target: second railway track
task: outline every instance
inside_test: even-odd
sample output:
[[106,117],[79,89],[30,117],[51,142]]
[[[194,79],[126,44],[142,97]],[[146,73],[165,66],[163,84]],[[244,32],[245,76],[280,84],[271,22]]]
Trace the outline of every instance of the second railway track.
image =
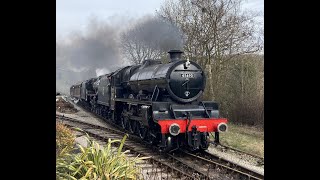
[[229,154],[230,154],[237,157],[242,160],[247,162],[252,165],[258,167],[263,167],[264,165],[264,158],[258,155],[246,152],[239,149],[234,148],[223,144],[217,144],[213,142],[212,143],[213,147],[214,145],[214,150],[216,150],[218,152]]

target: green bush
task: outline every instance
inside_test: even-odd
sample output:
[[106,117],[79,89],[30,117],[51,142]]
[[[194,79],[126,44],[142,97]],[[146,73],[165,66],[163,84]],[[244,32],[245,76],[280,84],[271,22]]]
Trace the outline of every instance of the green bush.
[[[132,179],[141,179],[141,172],[140,168],[136,166],[136,164],[147,157],[136,157],[130,160],[125,154],[129,151],[122,152],[122,148],[127,137],[126,135],[122,140],[109,140],[105,147],[100,147],[99,144],[92,140],[90,140],[87,136],[88,146],[86,147],[79,145],[78,146],[81,152],[77,154],[71,154],[69,153],[64,156],[57,159],[56,169],[56,173],[57,179],[90,179],[99,180]],[[120,143],[119,148],[113,148],[112,144],[117,142]]]

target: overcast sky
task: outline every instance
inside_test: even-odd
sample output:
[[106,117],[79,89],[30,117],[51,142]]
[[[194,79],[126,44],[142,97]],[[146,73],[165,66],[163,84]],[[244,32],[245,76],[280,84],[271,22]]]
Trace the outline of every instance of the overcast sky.
[[[144,15],[149,14],[154,14],[156,10],[159,10],[160,6],[163,4],[164,0],[56,0],[56,38],[62,38],[66,36],[70,33],[76,31],[83,31],[88,24],[88,20],[92,17],[96,17],[100,20],[104,20],[112,23],[113,22],[129,21],[134,18],[135,19]],[[244,8],[248,8],[252,10],[264,11],[264,0],[244,0]]]

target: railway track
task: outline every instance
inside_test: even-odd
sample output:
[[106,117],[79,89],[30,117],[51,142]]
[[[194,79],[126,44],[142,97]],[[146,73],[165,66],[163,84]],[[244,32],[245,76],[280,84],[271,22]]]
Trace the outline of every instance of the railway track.
[[258,155],[243,151],[239,149],[234,148],[226,145],[220,144],[218,145],[221,146],[223,149],[228,150],[235,151],[235,152],[248,155],[258,159],[261,159],[263,161],[264,159],[265,158]]
[[[160,173],[164,174],[170,172],[169,179],[176,179],[174,178],[183,179],[263,179],[263,175],[254,172],[211,154],[206,152],[197,153],[193,153],[182,150],[174,153],[162,153],[156,150],[155,148],[143,141],[138,137],[130,134],[128,139],[125,144],[124,148],[129,150],[137,155],[139,154],[150,157],[150,163],[159,165]],[[106,142],[108,138],[117,139],[121,139],[127,133],[114,128],[104,127],[91,124],[73,118],[63,117],[59,115],[55,117],[68,126],[80,128],[89,135],[95,138]]]
[[216,149],[220,151],[225,153],[234,154],[238,157],[240,157],[240,159],[245,159],[243,160],[249,161],[256,166],[260,167],[264,166],[264,158],[258,155],[246,152],[229,146],[221,144],[212,143]]

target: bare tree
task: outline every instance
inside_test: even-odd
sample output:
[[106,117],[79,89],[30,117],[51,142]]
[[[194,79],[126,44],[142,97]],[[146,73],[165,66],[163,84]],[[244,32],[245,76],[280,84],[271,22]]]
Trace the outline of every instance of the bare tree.
[[221,102],[224,114],[228,113],[228,117],[229,117],[235,122],[239,122],[252,125],[256,125],[263,126],[263,114],[264,104],[263,89],[264,71],[263,56],[255,54],[251,54],[247,55],[242,55],[235,58],[227,62],[227,70],[222,73],[221,78],[223,82],[220,86],[223,91],[217,92],[217,97]]
[[179,27],[184,34],[185,40],[184,48],[185,54],[188,58],[197,62],[206,70],[207,78],[207,84],[204,99],[220,101],[222,113],[223,114],[235,121],[248,123],[252,123],[252,119],[259,121],[264,118],[258,114],[263,114],[263,67],[261,70],[261,58],[250,54],[254,53],[261,52],[263,45],[263,31],[255,19],[260,16],[260,12],[247,11],[243,11],[241,7],[243,0],[167,0],[158,13],[162,17]]
[[[258,14],[245,12],[241,11],[241,0],[179,0],[176,4],[173,0],[168,0],[161,8],[158,14],[169,21],[181,28],[186,37],[186,42],[184,48],[186,55],[193,60],[195,56],[197,62],[207,69],[208,79],[212,79],[214,84],[219,84],[220,79],[219,75],[224,68],[224,63],[233,58],[242,54],[257,52],[261,49],[262,42],[255,36],[256,32],[256,25],[254,19]],[[209,85],[210,92],[215,92],[218,86]]]

